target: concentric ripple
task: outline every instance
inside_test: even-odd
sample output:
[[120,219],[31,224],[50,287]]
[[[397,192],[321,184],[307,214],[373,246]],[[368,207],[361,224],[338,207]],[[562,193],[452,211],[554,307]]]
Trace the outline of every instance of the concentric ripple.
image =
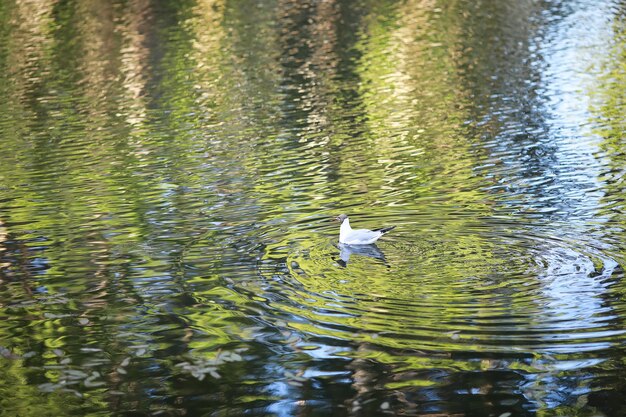
[[[319,336],[330,336],[352,342],[369,341],[381,347],[463,353],[480,356],[485,353],[567,354],[602,350],[624,334],[623,328],[615,323],[616,313],[603,297],[621,269],[614,259],[588,245],[571,242],[565,238],[526,232],[494,234],[477,229],[476,234],[434,235],[419,241],[406,241],[404,235],[381,243],[376,247],[344,247],[329,240],[305,241],[296,249],[286,253],[268,249],[259,271],[269,285],[264,291],[290,295],[287,302],[273,302],[271,307],[292,316],[293,321],[307,324],[307,330]],[[407,228],[420,229],[414,225],[404,225],[405,233]]]

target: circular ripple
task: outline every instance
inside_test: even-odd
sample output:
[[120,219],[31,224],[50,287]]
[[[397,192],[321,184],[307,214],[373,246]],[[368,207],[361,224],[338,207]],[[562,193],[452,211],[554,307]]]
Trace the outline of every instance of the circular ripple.
[[[370,342],[384,347],[450,353],[513,353],[517,354],[558,353],[568,354],[603,349],[624,332],[615,321],[616,315],[604,296],[615,272],[622,271],[617,262],[592,245],[576,243],[550,234],[504,233],[478,233],[437,236],[411,243],[401,236],[372,248],[346,248],[327,240],[303,242],[286,254],[283,249],[274,253],[269,248],[259,273],[271,284],[263,289],[272,299],[271,308],[308,333],[317,336],[330,336],[353,342]],[[276,259],[281,259],[281,267],[276,269]]]

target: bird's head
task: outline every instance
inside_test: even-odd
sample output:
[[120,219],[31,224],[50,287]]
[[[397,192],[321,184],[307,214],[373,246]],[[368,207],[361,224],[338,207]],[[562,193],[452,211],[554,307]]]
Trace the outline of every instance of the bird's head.
[[342,224],[344,220],[348,218],[349,217],[345,214],[341,214],[334,219]]

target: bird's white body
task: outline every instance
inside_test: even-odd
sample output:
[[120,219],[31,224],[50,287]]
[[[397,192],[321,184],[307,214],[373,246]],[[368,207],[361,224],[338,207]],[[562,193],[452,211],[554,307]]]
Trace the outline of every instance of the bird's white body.
[[341,222],[340,231],[339,242],[343,244],[354,245],[364,245],[371,244],[375,242],[388,231],[392,228],[378,230],[358,229],[352,229],[347,217]]

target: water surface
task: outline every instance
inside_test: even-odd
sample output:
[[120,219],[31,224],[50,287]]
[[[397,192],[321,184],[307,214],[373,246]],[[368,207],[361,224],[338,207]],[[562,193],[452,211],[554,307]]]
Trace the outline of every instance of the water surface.
[[[288,1],[9,1],[0,4],[0,296],[0,407],[6,415],[169,415],[174,416],[291,415],[618,416],[626,414],[624,360],[626,347],[625,254],[626,9],[620,0],[484,1]],[[354,227],[398,226],[373,248],[339,247],[337,226],[331,218],[348,212]]]

